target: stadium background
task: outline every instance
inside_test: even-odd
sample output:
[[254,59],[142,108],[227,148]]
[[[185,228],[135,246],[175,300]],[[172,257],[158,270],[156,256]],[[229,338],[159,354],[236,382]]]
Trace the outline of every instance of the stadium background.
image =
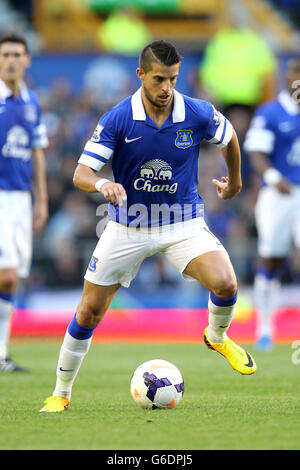
[[[136,89],[138,81],[135,75],[137,56],[134,50],[115,50],[101,40],[101,28],[116,7],[135,7],[134,15],[146,26],[148,37],[170,40],[176,44],[184,57],[177,87],[180,92],[193,96],[204,96],[198,78],[205,47],[228,18],[234,22],[235,27],[248,27],[263,38],[276,59],[278,69],[274,76],[277,91],[282,87],[286,60],[299,51],[299,27],[300,23],[299,2],[295,0],[201,0],[122,0],[72,0],[14,1],[2,0],[0,7],[0,34],[13,31],[26,35],[33,58],[26,80],[40,98],[50,142],[46,152],[49,199],[49,221],[44,231],[35,235],[31,276],[19,289],[16,308],[12,324],[12,338],[42,334],[58,335],[63,334],[80,298],[83,276],[97,239],[96,228],[100,220],[96,209],[105,202],[100,194],[87,195],[74,188],[72,181],[73,173],[84,145],[94,129],[100,115]],[[110,312],[96,331],[95,337],[103,341],[125,340],[146,341],[199,341],[206,321],[207,292],[196,283],[188,283],[160,256],[154,256],[144,262],[130,289],[121,288],[111,306]],[[222,174],[223,168],[219,153],[214,147],[203,145],[199,167],[199,182],[206,206],[206,221],[228,249],[238,277],[240,294],[236,317],[231,327],[231,335],[241,341],[252,342],[255,324],[260,320],[252,304],[252,285],[257,262],[256,239],[253,211],[259,183],[252,171],[246,154],[242,151],[243,192],[229,203],[218,200],[210,182],[212,177]],[[300,295],[299,291],[300,255],[295,252],[287,265],[278,310],[274,313],[275,341],[289,341],[300,337]],[[244,135],[242,129],[239,135],[241,149]],[[109,165],[106,169],[107,177],[111,175]]]

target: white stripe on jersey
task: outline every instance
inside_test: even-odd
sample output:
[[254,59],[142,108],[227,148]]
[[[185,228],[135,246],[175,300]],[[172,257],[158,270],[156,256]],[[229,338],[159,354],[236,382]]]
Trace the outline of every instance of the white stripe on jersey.
[[225,124],[225,117],[220,113],[219,112],[220,118],[221,118],[220,123],[215,134],[214,138],[218,140],[217,141],[221,142],[221,139],[223,132]]
[[[218,127],[214,137],[206,142],[216,144],[217,147],[222,148],[223,148],[228,145],[228,144],[232,137],[233,131],[233,129],[231,124],[220,112],[221,120],[219,127]],[[221,140],[225,124],[226,121],[226,128],[224,136],[222,140]]]
[[222,142],[218,144],[216,144],[218,148],[223,148],[226,146],[227,146],[231,139],[233,134],[233,128],[230,122],[226,119],[226,128],[224,136]]
[[44,148],[48,146],[48,144],[49,144],[45,125],[42,123],[36,127],[33,132],[33,142],[32,147],[35,148]]
[[84,150],[91,152],[104,158],[108,160],[112,155],[113,154],[113,150],[99,143],[91,142],[93,141],[88,141],[85,146]]
[[93,157],[83,154],[82,154],[78,161],[78,163],[85,165],[95,170],[95,171],[99,171],[105,164],[105,163]]

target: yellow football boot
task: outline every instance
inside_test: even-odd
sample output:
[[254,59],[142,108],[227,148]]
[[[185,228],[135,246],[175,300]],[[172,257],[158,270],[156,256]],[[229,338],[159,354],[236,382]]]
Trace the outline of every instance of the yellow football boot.
[[70,401],[66,398],[57,396],[50,396],[44,401],[45,405],[43,408],[41,408],[40,412],[60,412],[68,409]]
[[224,356],[228,361],[233,369],[244,375],[250,375],[254,373],[257,369],[256,364],[252,356],[246,351],[230,339],[226,337],[225,341],[220,343],[211,343],[207,336],[207,327],[204,331],[204,342],[208,348],[218,352]]

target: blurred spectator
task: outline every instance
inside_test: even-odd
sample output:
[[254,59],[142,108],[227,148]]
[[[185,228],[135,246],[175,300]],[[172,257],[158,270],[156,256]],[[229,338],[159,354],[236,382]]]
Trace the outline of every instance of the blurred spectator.
[[275,74],[276,64],[275,57],[265,41],[252,30],[244,28],[238,28],[228,25],[220,29],[217,33],[209,42],[204,52],[203,60],[200,66],[200,83],[206,96],[220,107],[224,109],[229,106],[236,105],[241,105],[254,107],[260,103],[268,100],[275,95]]
[[140,14],[139,14],[132,8],[127,8],[125,9],[119,9],[112,11],[104,23],[99,28],[99,38],[101,46],[105,51],[122,54],[122,55],[133,56],[139,55],[144,46],[152,40],[151,35],[147,27]]
[[255,108],[259,103],[264,102],[275,96],[276,84],[276,58],[264,40],[251,29],[234,27],[232,20],[227,20],[227,24],[219,30],[215,36],[207,44],[199,70],[199,92],[200,96],[210,101],[220,108],[236,130],[241,149],[242,167],[241,167],[243,187],[247,188],[251,183],[252,171],[248,156],[243,149],[243,142]]
[[121,62],[115,57],[110,56],[108,57],[101,57],[91,62],[84,75],[84,89],[89,93],[101,114],[126,97],[134,92],[135,77],[127,71]]

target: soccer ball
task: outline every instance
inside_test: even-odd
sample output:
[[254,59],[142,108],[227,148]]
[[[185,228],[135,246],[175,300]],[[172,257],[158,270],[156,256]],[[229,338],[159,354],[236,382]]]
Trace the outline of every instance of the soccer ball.
[[141,364],[135,371],[131,380],[131,395],[139,407],[146,409],[154,409],[158,408],[163,409],[172,409],[179,403],[183,396],[184,390],[184,382],[180,371],[171,363],[167,361],[159,359],[154,359]]

